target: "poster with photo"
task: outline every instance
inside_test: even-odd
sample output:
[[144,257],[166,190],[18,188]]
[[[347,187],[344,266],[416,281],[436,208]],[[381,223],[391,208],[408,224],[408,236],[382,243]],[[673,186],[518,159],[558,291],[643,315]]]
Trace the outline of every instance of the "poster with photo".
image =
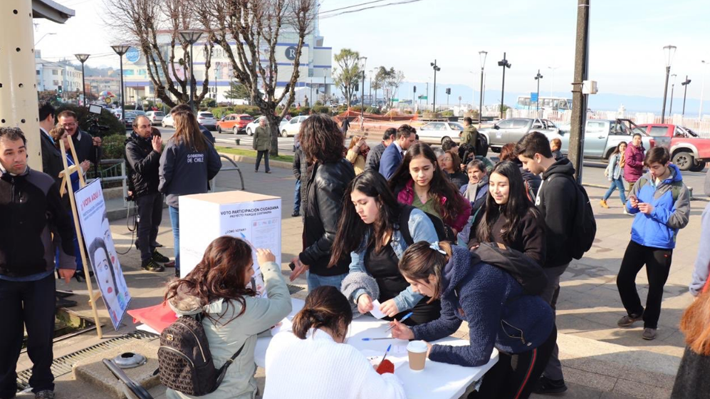
[[131,299],[124,277],[111,234],[109,222],[106,215],[106,207],[100,181],[96,179],[75,193],[76,206],[89,261],[93,269],[96,280],[114,327],[117,331]]

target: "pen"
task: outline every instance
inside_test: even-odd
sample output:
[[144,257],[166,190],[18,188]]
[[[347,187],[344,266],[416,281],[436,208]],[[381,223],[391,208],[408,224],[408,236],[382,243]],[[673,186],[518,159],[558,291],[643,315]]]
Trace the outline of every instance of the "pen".
[[[413,312],[410,312],[407,314],[399,320],[400,323],[406,320],[413,315]],[[387,332],[391,330],[394,326],[390,326],[385,332]]]
[[385,352],[385,353],[383,357],[383,358],[378,366],[378,369],[379,367],[384,361],[387,355],[390,350],[392,345],[390,344]]
[[396,339],[392,337],[381,337],[379,338],[362,338],[363,341],[382,340],[387,340]]

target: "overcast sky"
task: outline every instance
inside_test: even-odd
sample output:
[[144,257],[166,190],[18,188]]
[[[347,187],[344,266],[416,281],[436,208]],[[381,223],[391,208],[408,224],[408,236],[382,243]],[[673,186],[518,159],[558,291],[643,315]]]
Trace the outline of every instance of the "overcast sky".
[[[539,68],[543,76],[541,91],[569,91],[573,71],[577,5],[575,0],[421,0],[417,2],[339,15],[321,20],[320,33],[336,54],[341,48],[351,48],[368,57],[367,68],[383,65],[403,71],[408,81],[424,82],[434,80],[430,64],[435,58],[441,68],[436,79],[443,84],[462,84],[478,87],[480,70],[479,51],[487,50],[486,79],[488,87],[501,80],[501,68],[496,65],[505,51],[512,66],[506,73],[506,90],[528,92],[535,88],[534,76]],[[688,98],[699,98],[703,79],[702,59],[710,62],[710,26],[706,21],[710,13],[710,2],[706,0],[591,0],[590,43],[590,78],[598,81],[600,91],[607,93],[662,97],[665,74],[664,46],[670,44],[678,47],[670,73],[678,74],[678,86],[687,73],[693,81],[688,90]],[[50,31],[58,34],[45,36],[37,46],[45,59],[55,60],[84,52],[93,54],[87,64],[94,66],[118,65],[118,58],[109,48],[114,36],[103,27],[104,4],[103,0],[57,0],[61,4],[76,10],[76,16],[63,25],[41,20],[35,34],[35,41]],[[326,11],[372,1],[368,0],[321,0],[321,10]],[[402,0],[386,0],[373,3],[380,5]]]

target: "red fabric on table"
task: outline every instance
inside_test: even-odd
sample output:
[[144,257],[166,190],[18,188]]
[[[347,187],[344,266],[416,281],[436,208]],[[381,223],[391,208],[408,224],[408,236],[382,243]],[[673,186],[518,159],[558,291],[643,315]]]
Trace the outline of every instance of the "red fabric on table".
[[143,323],[160,333],[167,327],[176,321],[177,317],[174,311],[164,302],[157,305],[145,308],[128,310],[127,313],[133,317],[133,323]]

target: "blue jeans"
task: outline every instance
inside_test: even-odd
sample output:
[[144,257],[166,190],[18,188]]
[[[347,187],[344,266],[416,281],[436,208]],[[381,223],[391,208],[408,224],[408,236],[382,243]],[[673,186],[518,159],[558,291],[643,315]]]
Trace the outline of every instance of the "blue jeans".
[[294,208],[293,213],[300,213],[301,197],[301,180],[297,179],[295,184],[294,201]]
[[175,262],[175,266],[176,274],[179,275],[180,267],[179,246],[180,242],[179,233],[179,208],[169,206],[169,214],[174,237],[174,246]]
[[308,270],[307,275],[308,290],[310,292],[317,288],[321,286],[331,286],[335,287],[340,290],[342,281],[344,280],[348,273],[345,274],[332,276],[320,276],[312,273]]
[[606,201],[612,194],[615,189],[619,189],[620,197],[622,204],[626,204],[626,199],[625,190],[622,178],[620,177],[617,179],[612,179],[611,184],[608,190],[604,195],[603,200]]

